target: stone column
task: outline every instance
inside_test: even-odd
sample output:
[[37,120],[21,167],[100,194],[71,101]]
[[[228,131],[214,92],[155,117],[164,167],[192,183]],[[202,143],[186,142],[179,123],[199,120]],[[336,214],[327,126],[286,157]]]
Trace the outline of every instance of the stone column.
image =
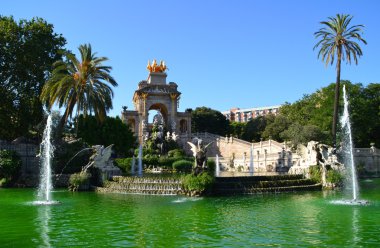
[[139,117],[140,118],[139,133],[139,143],[143,145],[143,141],[144,135],[147,130],[148,121],[147,118],[146,103],[148,95],[148,93],[142,93],[140,96],[140,113],[141,113]]
[[177,131],[176,124],[176,112],[177,100],[178,94],[176,93],[172,93],[170,94],[171,102],[171,126],[172,132],[176,132]]
[[264,149],[264,163],[265,169],[267,172],[267,149]]
[[187,134],[190,135],[191,135],[191,118],[187,118]]

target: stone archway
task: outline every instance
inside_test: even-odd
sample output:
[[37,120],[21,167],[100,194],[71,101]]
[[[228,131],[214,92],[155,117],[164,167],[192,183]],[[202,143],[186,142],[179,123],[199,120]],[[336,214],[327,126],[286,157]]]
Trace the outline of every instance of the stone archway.
[[[165,127],[167,127],[168,123],[168,112],[167,108],[164,104],[160,103],[155,103],[148,107],[148,111],[149,115],[151,115],[151,113],[149,113],[151,110],[155,110],[161,113],[161,115],[162,115]],[[148,123],[151,124],[153,123]],[[150,119],[149,117],[148,119]]]
[[[122,120],[127,123],[134,123],[130,119],[134,119],[135,132],[139,139],[140,144],[143,143],[143,137],[151,130],[152,126],[149,119],[149,110],[156,110],[160,112],[163,118],[165,127],[168,131],[172,132],[190,135],[191,133],[191,114],[186,112],[177,112],[181,92],[177,91],[178,85],[173,82],[166,83],[167,74],[165,73],[166,67],[163,62],[158,65],[155,60],[152,64],[148,64],[149,75],[147,80],[140,81],[138,84],[138,88],[135,92],[133,98],[133,102],[135,110],[128,110],[125,108],[122,113]],[[180,131],[180,120],[185,120],[187,121],[182,123],[183,127]]]

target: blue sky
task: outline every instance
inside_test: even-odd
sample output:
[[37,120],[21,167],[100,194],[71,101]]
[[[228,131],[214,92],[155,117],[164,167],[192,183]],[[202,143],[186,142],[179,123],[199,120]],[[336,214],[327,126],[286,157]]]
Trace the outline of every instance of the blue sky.
[[44,1],[9,0],[1,2],[0,15],[8,16],[12,15],[17,19],[29,19],[35,16],[41,17],[55,26],[55,32],[63,35],[67,40],[67,48],[75,52],[80,44],[90,43],[99,56],[105,56],[109,58],[107,65],[113,66],[112,74],[119,84],[114,90],[114,108],[109,114],[113,116],[119,115],[124,104],[133,110],[132,97],[139,81],[147,79],[148,74],[146,67],[147,61],[152,59],[165,60],[169,69],[167,80],[177,83],[182,93],[179,110],[201,106],[205,106],[222,111],[235,107],[245,108],[275,105],[298,100],[305,94],[309,94],[335,81],[335,66],[326,67],[317,57],[317,51],[313,51],[313,47],[316,42],[313,33],[321,27],[319,22],[339,13],[350,14],[354,16],[351,24],[365,24],[364,36],[369,45],[362,45],[364,56],[360,58],[359,65],[343,65],[341,77],[355,83],[360,82],[365,85],[380,81],[380,31],[380,1],[334,0],[303,1],[291,0],[250,0],[219,1],[215,0],[170,1],[86,0]]

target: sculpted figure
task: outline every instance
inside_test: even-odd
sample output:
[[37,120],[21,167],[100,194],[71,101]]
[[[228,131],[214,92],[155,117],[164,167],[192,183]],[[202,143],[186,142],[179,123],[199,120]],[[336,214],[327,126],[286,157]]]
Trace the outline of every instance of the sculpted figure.
[[81,170],[84,172],[85,172],[92,166],[99,168],[106,166],[111,156],[112,152],[112,148],[113,144],[112,144],[107,147],[105,149],[103,145],[96,145],[92,146],[94,152],[92,156],[90,158],[89,163]]
[[203,140],[201,139],[195,138],[194,137],[193,142],[187,142],[191,147],[192,153],[193,151],[193,156],[195,157],[196,165],[194,169],[194,174],[197,175],[203,172],[203,170],[207,169],[206,162],[207,162],[207,158],[206,155],[208,146],[214,142],[211,142],[205,146],[203,144]]

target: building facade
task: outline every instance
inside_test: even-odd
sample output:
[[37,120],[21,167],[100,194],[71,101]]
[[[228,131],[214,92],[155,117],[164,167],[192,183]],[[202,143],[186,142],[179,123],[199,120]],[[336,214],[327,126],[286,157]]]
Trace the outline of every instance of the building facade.
[[237,108],[233,108],[228,111],[223,111],[222,113],[229,121],[240,122],[247,122],[251,120],[260,116],[265,116],[271,114],[276,115],[279,113],[279,109],[282,105],[274,105],[276,106],[259,107],[255,108],[243,109]]

